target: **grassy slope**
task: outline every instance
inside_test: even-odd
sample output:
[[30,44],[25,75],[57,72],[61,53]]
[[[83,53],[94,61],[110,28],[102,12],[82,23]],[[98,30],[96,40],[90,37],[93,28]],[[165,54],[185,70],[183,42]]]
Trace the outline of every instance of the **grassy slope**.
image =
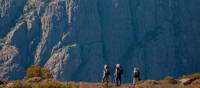
[[[171,77],[166,77],[165,79],[161,80],[148,80],[142,81],[138,83],[135,86],[131,84],[124,84],[119,87],[115,86],[113,83],[109,83],[108,85],[100,83],[88,83],[82,82],[78,83],[70,82],[60,82],[55,80],[49,79],[51,80],[42,80],[37,77],[35,78],[31,78],[31,80],[27,80],[9,81],[4,81],[4,84],[2,85],[0,85],[0,88],[200,88],[200,73],[195,73],[195,74],[187,76],[182,77],[178,79],[174,79]],[[187,79],[192,80],[191,82],[186,85],[183,85],[183,82],[180,81],[183,79]]]

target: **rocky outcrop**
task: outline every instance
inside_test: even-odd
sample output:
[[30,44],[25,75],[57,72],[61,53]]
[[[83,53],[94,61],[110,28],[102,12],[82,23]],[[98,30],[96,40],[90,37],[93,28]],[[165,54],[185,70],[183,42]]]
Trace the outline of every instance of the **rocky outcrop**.
[[0,0],[0,29],[1,27],[0,33],[0,37],[5,37],[8,32],[11,31],[11,27],[13,27],[15,25],[16,21],[20,16],[21,15],[22,15],[23,8],[26,2],[26,0],[16,1],[18,0]]
[[131,83],[131,73],[134,66],[140,67],[142,79],[159,79],[169,75],[177,77],[181,75],[191,73],[200,70],[199,65],[200,39],[199,41],[200,34],[199,25],[200,21],[199,0],[169,0],[165,1],[159,0],[81,0],[11,0],[0,0],[0,78],[17,79],[22,79],[27,68],[33,64],[41,66],[48,67],[54,74],[56,78],[60,80],[87,81],[99,81],[101,78],[102,67],[105,63],[110,64],[113,72],[114,64],[121,63],[125,70],[123,79]]

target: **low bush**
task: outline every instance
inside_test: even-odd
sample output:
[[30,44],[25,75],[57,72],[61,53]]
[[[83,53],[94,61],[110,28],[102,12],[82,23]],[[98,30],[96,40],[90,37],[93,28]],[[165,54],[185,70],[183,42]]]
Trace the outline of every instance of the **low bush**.
[[28,67],[26,74],[25,79],[28,79],[34,77],[42,77],[42,72],[40,67],[38,66],[32,65],[29,69]]
[[30,78],[36,77],[40,77],[42,79],[48,79],[53,78],[53,76],[50,72],[50,70],[46,68],[42,68],[38,66],[34,65],[32,65],[29,69],[28,67],[26,74],[24,78],[27,80]]
[[196,78],[200,79],[200,71],[199,73],[195,73],[190,76],[190,77],[195,78]]

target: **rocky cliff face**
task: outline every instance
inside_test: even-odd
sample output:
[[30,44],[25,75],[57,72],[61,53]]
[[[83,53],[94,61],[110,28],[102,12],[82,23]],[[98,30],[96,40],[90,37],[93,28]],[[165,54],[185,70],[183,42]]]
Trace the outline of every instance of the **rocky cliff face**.
[[124,68],[124,79],[127,83],[131,81],[131,73],[134,66],[140,67],[143,79],[159,79],[169,75],[176,77],[185,74],[191,73],[196,71],[200,71],[200,45],[200,9],[200,0],[0,0],[0,72],[0,78],[17,79],[21,79],[29,66],[33,64],[41,66],[48,67],[54,74],[57,79],[62,80],[85,81],[100,81],[103,64],[107,63],[111,65],[112,71],[116,63],[122,64]]

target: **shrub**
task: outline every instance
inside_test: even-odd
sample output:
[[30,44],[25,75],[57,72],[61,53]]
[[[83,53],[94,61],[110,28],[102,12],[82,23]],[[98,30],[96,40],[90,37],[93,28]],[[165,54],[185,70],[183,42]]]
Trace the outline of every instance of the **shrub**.
[[38,66],[34,65],[31,66],[31,67],[27,69],[26,75],[25,78],[26,80],[30,78],[37,77],[41,77],[39,78],[46,79],[53,78],[53,76],[50,72],[50,70],[46,68],[42,68]]
[[35,65],[33,65],[29,68],[28,69],[26,73],[25,79],[28,79],[34,77],[42,77],[42,72],[40,67]]
[[199,73],[195,73],[191,75],[192,78],[196,78],[200,79],[200,71]]
[[50,70],[46,68],[42,68],[42,75],[43,77],[41,78],[48,78],[46,79],[50,78],[53,78],[53,76],[50,71]]

